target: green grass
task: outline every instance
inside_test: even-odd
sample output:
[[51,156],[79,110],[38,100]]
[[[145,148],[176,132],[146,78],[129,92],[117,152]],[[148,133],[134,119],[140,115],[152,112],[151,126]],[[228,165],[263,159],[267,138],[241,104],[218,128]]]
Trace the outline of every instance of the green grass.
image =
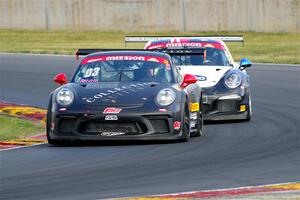
[[[206,32],[202,33],[194,32],[185,33],[181,32],[151,33],[134,33],[112,32],[81,32],[59,31],[35,31],[13,30],[0,30],[0,52],[40,53],[63,54],[73,54],[77,48],[125,48],[123,39],[125,35],[196,35],[219,34],[231,34],[244,35],[245,41],[245,45],[243,46],[238,43],[227,43],[236,61],[244,57],[248,58],[254,62],[283,63],[300,64],[300,33],[268,33],[246,32]],[[145,44],[130,44],[129,48],[142,48]]]
[[13,140],[27,136],[35,135],[36,134],[45,132],[45,128],[40,124],[30,121],[17,118],[11,117],[4,115],[0,115],[0,141],[6,141]]

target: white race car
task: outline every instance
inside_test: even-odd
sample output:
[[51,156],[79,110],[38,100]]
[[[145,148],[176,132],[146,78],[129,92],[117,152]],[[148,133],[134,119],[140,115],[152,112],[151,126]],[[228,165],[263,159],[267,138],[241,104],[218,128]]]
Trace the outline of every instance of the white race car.
[[242,36],[226,36],[182,37],[174,37],[164,36],[160,37],[154,36],[127,36],[124,42],[147,42],[145,49],[149,50],[162,49],[180,49],[184,50],[203,49],[204,53],[201,55],[196,55],[187,51],[187,53],[178,55],[171,55],[173,61],[181,75],[187,74],[187,73],[195,75],[198,79],[198,83],[203,90],[202,110],[205,120],[250,120],[252,115],[251,96],[250,89],[249,76],[245,69],[252,65],[250,61],[245,58],[240,61],[240,64],[235,63],[224,41],[233,42],[242,42],[244,41]]

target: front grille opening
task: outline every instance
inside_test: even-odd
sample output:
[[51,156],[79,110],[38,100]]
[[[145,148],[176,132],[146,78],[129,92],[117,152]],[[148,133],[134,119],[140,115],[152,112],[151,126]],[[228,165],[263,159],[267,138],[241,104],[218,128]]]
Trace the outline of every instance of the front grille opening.
[[218,101],[218,111],[223,112],[234,112],[238,111],[238,103],[234,100],[226,100],[222,101]]
[[145,125],[142,124],[138,122],[106,122],[103,121],[99,122],[88,122],[82,123],[80,127],[79,128],[79,132],[83,134],[92,135],[96,135],[100,134],[104,132],[116,132],[125,133],[125,135],[135,135],[142,134],[146,132],[147,132]]
[[154,129],[155,133],[160,134],[167,133],[169,132],[169,128],[168,121],[165,119],[150,119],[150,121],[152,125],[152,126]]
[[63,119],[63,117],[60,121],[59,126],[59,132],[60,134],[64,134],[71,133],[72,132],[75,125],[75,119],[67,119],[69,118]]

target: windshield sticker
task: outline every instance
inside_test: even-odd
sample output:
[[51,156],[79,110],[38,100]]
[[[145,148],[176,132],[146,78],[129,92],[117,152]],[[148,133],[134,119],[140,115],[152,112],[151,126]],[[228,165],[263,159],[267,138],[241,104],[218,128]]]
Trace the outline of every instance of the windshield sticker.
[[85,78],[97,76],[99,75],[100,68],[98,67],[94,68],[91,68],[87,69],[84,75],[83,74],[83,78]]
[[171,70],[171,68],[170,64],[168,60],[164,60],[164,64],[166,65],[166,69],[169,70]]
[[132,60],[137,61],[135,60],[146,61],[154,61],[155,58],[155,62],[158,62],[164,64],[164,60],[166,60],[162,57],[146,56],[124,56],[120,55],[122,56],[96,56],[84,58],[81,63],[81,64],[85,64],[93,62],[106,61],[124,60]]
[[155,58],[149,58],[151,59],[147,59],[147,61],[156,62],[160,62]]
[[104,59],[107,60],[143,60],[141,61],[145,60],[145,57],[143,56],[108,56]]
[[157,44],[151,44],[145,47],[145,49],[157,49],[161,48],[178,47],[209,47],[223,50],[224,48],[220,43],[207,41],[196,42],[192,42],[187,40],[182,41],[178,42],[163,43],[159,45]]
[[92,79],[82,79],[81,78],[80,83],[93,83],[98,82],[98,80]]

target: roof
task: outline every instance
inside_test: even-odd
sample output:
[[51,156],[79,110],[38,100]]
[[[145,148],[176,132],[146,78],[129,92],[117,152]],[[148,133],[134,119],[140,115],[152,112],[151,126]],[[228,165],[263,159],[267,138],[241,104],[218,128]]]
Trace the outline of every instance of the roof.
[[138,51],[134,50],[135,51],[127,50],[122,51],[118,50],[116,51],[107,51],[92,53],[87,55],[86,58],[97,56],[109,56],[124,55],[128,55],[145,56],[156,56],[160,57],[169,58],[167,54],[158,52],[145,51],[145,50]]

